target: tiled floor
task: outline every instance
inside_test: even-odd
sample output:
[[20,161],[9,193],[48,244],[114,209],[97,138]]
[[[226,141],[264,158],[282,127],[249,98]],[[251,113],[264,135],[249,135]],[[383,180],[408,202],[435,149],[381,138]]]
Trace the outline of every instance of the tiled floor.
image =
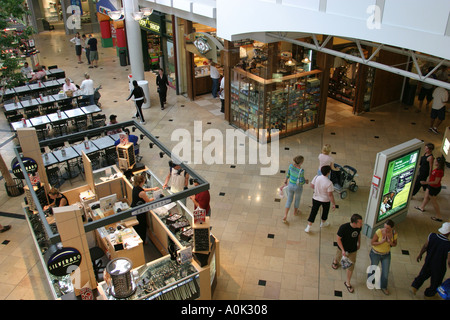
[[[339,208],[330,215],[330,226],[321,230],[315,222],[310,235],[303,232],[311,204],[312,190],[308,187],[304,188],[301,204],[302,215],[298,217],[288,215],[289,225],[282,224],[285,200],[277,201],[275,192],[285,178],[282,172],[272,176],[259,176],[260,165],[224,164],[195,164],[191,166],[210,182],[213,233],[220,239],[221,274],[213,299],[255,299],[370,300],[391,299],[398,300],[423,299],[423,291],[427,284],[414,297],[409,291],[410,284],[421,268],[422,263],[417,263],[415,259],[429,232],[436,232],[440,224],[430,220],[433,210],[430,204],[424,214],[412,209],[422,198],[422,192],[413,200],[406,220],[397,226],[399,237],[398,246],[392,249],[392,262],[389,280],[391,295],[386,296],[378,290],[368,290],[365,284],[370,239],[363,237],[352,281],[356,293],[351,294],[344,288],[345,270],[331,270],[331,263],[335,250],[334,244],[336,232],[340,224],[347,222],[353,213],[365,214],[371,177],[377,152],[414,138],[434,143],[439,151],[443,134],[435,135],[428,132],[428,114],[418,114],[396,102],[360,116],[353,116],[349,107],[330,100],[325,126],[280,140],[279,170],[286,170],[293,157],[300,154],[305,157],[304,167],[307,178],[312,179],[317,167],[317,157],[324,143],[331,144],[336,162],[342,165],[351,165],[358,170],[357,183],[360,189],[343,200],[337,200]],[[46,65],[58,65],[79,85],[85,72],[89,72],[96,85],[103,85],[101,101],[105,115],[117,114],[119,122],[130,118],[134,111],[133,102],[127,102],[129,67],[120,67],[115,48],[100,48],[99,69],[88,69],[86,64],[77,65],[73,45],[68,41],[71,37],[58,30],[42,33],[35,38],[40,52],[40,63]],[[51,297],[25,220],[0,214],[0,224],[11,224],[13,229],[0,235],[0,299],[47,299]],[[152,108],[144,110],[148,130],[170,148],[178,142],[171,139],[172,132],[179,127],[193,132],[194,121],[202,121],[203,132],[211,128],[223,131],[231,128],[219,112],[220,102],[205,95],[192,102],[170,90],[166,109],[161,112],[155,88],[155,76],[147,71],[145,75],[150,84]],[[141,151],[159,179],[164,179],[167,171],[167,159],[160,160],[148,146],[142,144]],[[4,117],[0,117],[1,154],[8,166],[14,156],[11,150],[13,143],[6,140],[12,136]],[[0,212],[23,214],[21,207],[22,197],[14,198],[8,197],[3,186],[0,190]],[[445,188],[438,197],[444,218],[447,222],[450,216],[449,189]],[[442,184],[449,186],[450,176],[447,172]],[[75,186],[66,182],[61,190],[69,189]],[[205,139],[202,146],[207,146]]]

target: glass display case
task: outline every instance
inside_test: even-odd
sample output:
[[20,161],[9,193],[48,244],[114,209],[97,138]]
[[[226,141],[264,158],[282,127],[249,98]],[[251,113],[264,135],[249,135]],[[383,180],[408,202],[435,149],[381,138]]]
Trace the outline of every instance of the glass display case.
[[231,124],[245,131],[251,136],[259,140],[266,134],[269,142],[270,138],[264,130],[276,129],[280,130],[280,137],[291,135],[317,126],[317,114],[320,98],[320,70],[292,74],[271,79],[264,79],[238,68],[234,68],[231,81]]
[[[136,286],[136,291],[129,297],[125,300],[193,300],[200,297],[199,273],[193,265],[188,262],[180,264],[175,260],[172,260],[168,255],[157,260],[153,261],[134,270],[136,275],[134,279]],[[117,300],[110,292],[110,285],[106,281],[99,284],[105,296],[109,300]]]

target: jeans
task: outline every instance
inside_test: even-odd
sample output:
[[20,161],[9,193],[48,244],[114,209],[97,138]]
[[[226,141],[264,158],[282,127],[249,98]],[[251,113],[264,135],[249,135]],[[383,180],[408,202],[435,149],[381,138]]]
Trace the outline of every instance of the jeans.
[[218,95],[217,94],[219,87],[219,79],[212,78],[212,95],[215,99]]
[[94,99],[94,95],[83,95],[82,97],[83,99],[88,98],[89,98],[89,101],[90,105],[94,105],[95,104]]
[[295,195],[295,197],[294,208],[298,209],[299,207],[303,189],[303,185],[298,185],[290,183],[289,183],[287,187],[287,199],[286,203],[285,208],[290,208]]
[[[390,267],[391,257],[391,253],[386,254],[382,255],[377,253],[372,250],[371,250],[369,255],[370,259],[372,265],[377,266],[381,261],[381,269],[380,288],[383,289],[387,289],[388,281],[388,276]],[[372,274],[368,274],[369,277]]]
[[86,53],[86,58],[88,62],[89,65],[91,63],[90,58],[90,49],[88,48],[85,49],[86,51],[85,55]]

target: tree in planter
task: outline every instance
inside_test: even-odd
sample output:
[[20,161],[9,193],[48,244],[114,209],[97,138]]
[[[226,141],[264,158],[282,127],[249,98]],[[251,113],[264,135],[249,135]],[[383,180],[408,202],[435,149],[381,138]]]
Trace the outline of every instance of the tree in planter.
[[[23,44],[28,42],[30,35],[33,34],[33,28],[27,25],[27,17],[30,13],[22,1],[12,0],[0,0],[0,4],[1,8],[0,13],[0,87],[9,88],[19,85],[27,79],[19,71],[21,62],[24,60],[23,55],[19,48]],[[20,30],[8,30],[10,26],[15,27],[13,25],[20,26]]]

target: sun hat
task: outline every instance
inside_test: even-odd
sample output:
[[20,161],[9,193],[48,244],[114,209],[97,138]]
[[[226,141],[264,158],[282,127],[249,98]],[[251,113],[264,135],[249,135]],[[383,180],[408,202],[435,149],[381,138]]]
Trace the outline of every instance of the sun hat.
[[440,233],[445,235],[450,233],[450,223],[448,222],[444,223],[443,223],[442,227],[439,229],[438,230]]

